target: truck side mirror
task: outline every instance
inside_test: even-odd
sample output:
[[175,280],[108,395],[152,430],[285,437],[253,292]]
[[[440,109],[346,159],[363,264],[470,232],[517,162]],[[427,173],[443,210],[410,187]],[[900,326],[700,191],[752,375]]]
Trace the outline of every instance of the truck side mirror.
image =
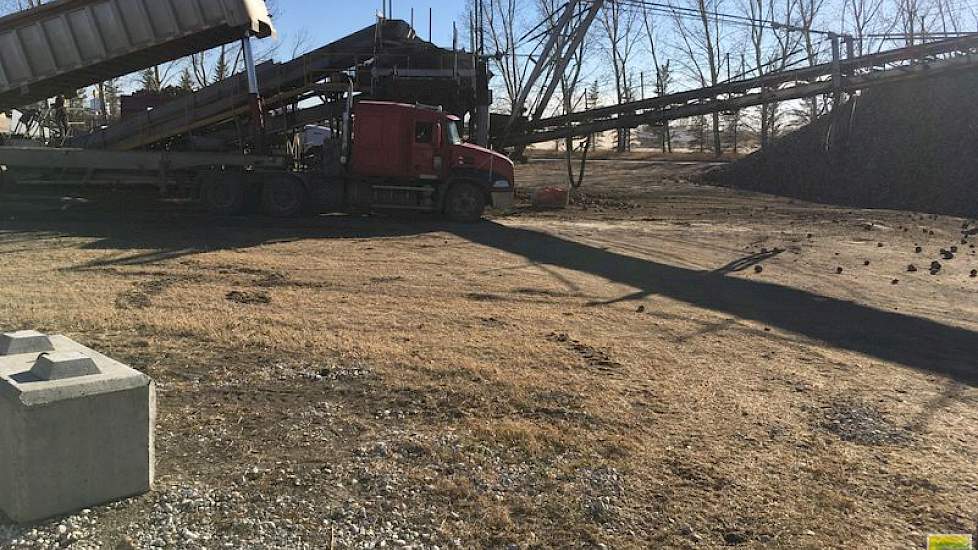
[[443,126],[441,122],[436,122],[434,126],[434,133],[432,142],[435,149],[439,149],[442,147],[443,137]]

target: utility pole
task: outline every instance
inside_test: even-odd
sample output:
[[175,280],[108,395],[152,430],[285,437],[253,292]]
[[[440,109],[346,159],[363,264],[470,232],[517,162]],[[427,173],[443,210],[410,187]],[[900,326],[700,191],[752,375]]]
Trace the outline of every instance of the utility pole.
[[840,36],[835,33],[829,33],[829,37],[831,41],[832,57],[832,72],[833,94],[833,112],[842,105],[842,81],[840,53]]

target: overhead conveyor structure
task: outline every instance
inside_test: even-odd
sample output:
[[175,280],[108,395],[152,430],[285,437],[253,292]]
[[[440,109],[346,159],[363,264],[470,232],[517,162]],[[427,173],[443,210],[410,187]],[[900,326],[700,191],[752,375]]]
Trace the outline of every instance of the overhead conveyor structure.
[[56,0],[37,7],[0,18],[0,111],[22,106],[224,44],[239,40],[247,35],[267,37],[275,32],[265,4],[259,0]]
[[[448,111],[461,115],[481,106],[488,111],[489,98],[484,65],[472,55],[439,48],[419,38],[406,21],[381,19],[375,24],[286,62],[269,61],[256,65],[257,84],[267,118],[266,132],[281,133],[302,129],[306,125],[340,116],[343,104],[318,104],[322,97],[330,93],[341,95],[352,90],[362,98],[442,105]],[[182,136],[211,136],[234,142],[235,124],[250,116],[248,81],[245,74],[238,74],[147,111],[129,117],[105,128],[69,140],[68,146],[92,149],[131,150],[159,146]]]
[[567,114],[523,122],[508,128],[501,125],[494,125],[492,143],[499,148],[524,147],[528,145],[572,137],[584,137],[601,132],[661,123],[718,112],[729,112],[762,104],[856,91],[911,79],[928,78],[955,72],[978,70],[978,33],[960,37],[880,52],[799,69],[775,72],[759,77],[732,81],[711,86]]
[[[106,128],[71,140],[69,144],[74,147],[119,150],[131,150],[154,144],[166,139],[210,127],[248,113],[249,107],[248,81],[245,74],[241,73],[185,96],[170,101],[152,110],[134,115]],[[267,108],[273,108],[311,91],[332,72],[344,70],[370,58],[376,48],[377,26],[373,25],[286,63],[269,61],[258,65],[256,70],[260,94]],[[402,21],[381,21],[381,34],[389,43],[400,44],[412,34],[410,27]]]

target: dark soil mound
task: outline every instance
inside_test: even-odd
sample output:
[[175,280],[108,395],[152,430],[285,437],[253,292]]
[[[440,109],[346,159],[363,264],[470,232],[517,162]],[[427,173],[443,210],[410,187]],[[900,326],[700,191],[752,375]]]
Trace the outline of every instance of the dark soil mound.
[[844,106],[837,117],[827,116],[774,142],[767,148],[730,165],[712,171],[704,177],[710,183],[828,203],[860,207],[914,210],[965,216],[978,216],[978,101],[978,74],[968,73],[898,84],[865,92]]

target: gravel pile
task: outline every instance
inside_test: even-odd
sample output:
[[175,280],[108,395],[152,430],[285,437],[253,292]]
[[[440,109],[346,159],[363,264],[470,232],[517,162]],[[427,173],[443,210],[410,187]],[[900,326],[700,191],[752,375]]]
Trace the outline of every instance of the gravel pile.
[[[866,91],[842,107],[837,125],[827,116],[770,144],[767,148],[730,165],[713,170],[704,177],[710,183],[828,203],[870,208],[884,208],[934,212],[973,217],[978,211],[978,141],[974,137],[974,128],[978,126],[978,105],[973,100],[973,92],[978,86],[978,74],[964,73],[915,82],[908,82]],[[831,136],[843,136],[842,144],[831,145]]]

